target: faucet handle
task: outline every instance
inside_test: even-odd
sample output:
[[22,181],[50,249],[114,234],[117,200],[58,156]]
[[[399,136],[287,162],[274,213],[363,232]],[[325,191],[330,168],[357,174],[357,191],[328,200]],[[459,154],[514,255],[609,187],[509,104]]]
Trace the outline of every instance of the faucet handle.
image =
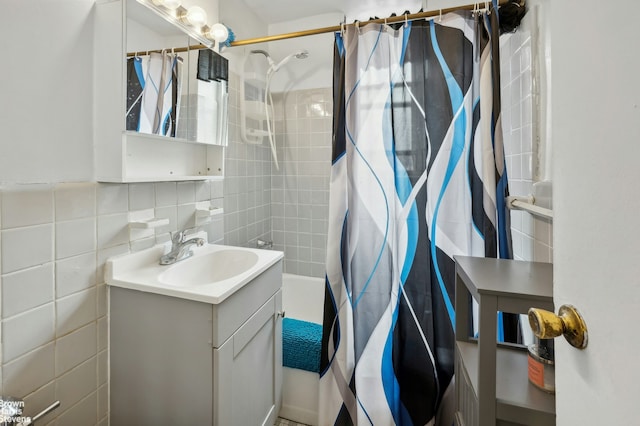
[[172,244],[176,245],[181,243],[183,241],[184,237],[185,231],[180,230],[173,233],[171,238]]

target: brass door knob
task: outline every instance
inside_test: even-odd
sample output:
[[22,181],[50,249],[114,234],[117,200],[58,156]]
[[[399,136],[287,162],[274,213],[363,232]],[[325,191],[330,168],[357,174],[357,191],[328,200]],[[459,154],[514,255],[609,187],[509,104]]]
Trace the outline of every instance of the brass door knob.
[[542,309],[534,308],[529,308],[528,315],[530,326],[535,336],[541,339],[545,339],[554,338],[563,335],[568,342],[573,346],[580,349],[584,349],[587,345],[588,337],[586,324],[576,308],[570,305],[563,305],[559,308],[558,315]]

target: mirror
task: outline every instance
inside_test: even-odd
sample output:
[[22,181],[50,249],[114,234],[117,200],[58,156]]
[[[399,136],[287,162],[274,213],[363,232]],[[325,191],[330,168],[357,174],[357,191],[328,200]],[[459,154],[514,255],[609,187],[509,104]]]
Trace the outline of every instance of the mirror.
[[226,67],[222,73],[220,63],[226,60],[209,49],[203,48],[199,41],[190,37],[179,27],[164,19],[152,10],[135,0],[127,0],[126,47],[126,102],[125,119],[127,131],[179,140],[211,144],[226,145],[227,133],[227,92]]

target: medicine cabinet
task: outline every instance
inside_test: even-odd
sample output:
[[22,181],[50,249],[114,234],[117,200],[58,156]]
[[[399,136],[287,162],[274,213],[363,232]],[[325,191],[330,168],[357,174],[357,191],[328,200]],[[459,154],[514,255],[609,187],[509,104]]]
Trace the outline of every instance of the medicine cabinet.
[[96,176],[99,182],[145,182],[218,179],[224,175],[224,148],[227,143],[227,104],[228,90],[226,81],[202,80],[197,78],[199,48],[203,40],[195,40],[151,9],[135,0],[113,0],[96,2],[94,69],[95,84],[94,129]]

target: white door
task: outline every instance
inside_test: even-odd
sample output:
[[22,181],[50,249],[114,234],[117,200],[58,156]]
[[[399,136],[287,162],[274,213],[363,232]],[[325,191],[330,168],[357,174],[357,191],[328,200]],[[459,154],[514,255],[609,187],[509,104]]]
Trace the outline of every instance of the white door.
[[557,422],[558,426],[591,425],[640,425],[640,236],[640,2],[633,0],[606,2],[591,0],[552,0],[550,4],[552,67],[552,115],[554,203],[554,296],[556,308],[565,303],[574,304],[582,314],[588,326],[589,338],[588,347],[582,351],[569,346],[563,338],[556,339],[556,385]]

